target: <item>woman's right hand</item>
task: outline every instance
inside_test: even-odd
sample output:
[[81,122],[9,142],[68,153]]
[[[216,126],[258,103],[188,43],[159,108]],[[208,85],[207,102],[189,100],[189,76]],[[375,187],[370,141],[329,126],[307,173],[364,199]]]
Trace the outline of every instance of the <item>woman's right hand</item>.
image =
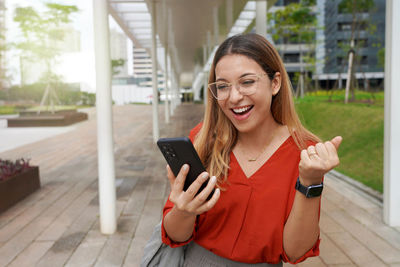
[[181,169],[177,177],[175,177],[172,171],[167,164],[167,174],[170,184],[171,192],[169,198],[169,200],[175,204],[174,208],[178,210],[182,215],[193,216],[201,214],[211,209],[215,205],[218,200],[220,196],[220,190],[218,187],[215,191],[211,199],[207,201],[209,195],[215,187],[216,183],[216,177],[214,176],[210,178],[208,183],[206,187],[197,195],[196,195],[198,191],[202,185],[207,180],[209,176],[207,172],[204,172],[197,177],[196,179],[189,187],[185,192],[183,189],[186,177],[189,171],[189,166],[186,164],[184,164]]

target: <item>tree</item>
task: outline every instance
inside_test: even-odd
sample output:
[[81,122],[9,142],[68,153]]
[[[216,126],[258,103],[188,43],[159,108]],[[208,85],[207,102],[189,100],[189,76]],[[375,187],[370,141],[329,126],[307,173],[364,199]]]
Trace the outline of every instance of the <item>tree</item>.
[[[0,27],[2,30],[2,32],[0,34],[0,90],[2,90],[5,86],[5,81],[7,81],[9,77],[7,77],[6,72],[6,70],[4,64],[5,52],[8,48],[8,46],[6,43],[5,37],[3,33],[4,31],[5,33],[5,28],[4,21],[0,21]],[[0,4],[0,12],[4,14],[3,15],[4,17],[5,10],[4,3],[2,4]]]
[[63,41],[65,34],[63,27],[71,22],[71,14],[75,13],[79,10],[76,6],[66,5],[62,5],[54,3],[45,3],[46,11],[39,13],[32,7],[18,7],[15,12],[14,21],[18,23],[22,34],[22,41],[14,45],[21,51],[20,59],[30,62],[44,62],[46,69],[42,79],[48,83],[40,105],[43,105],[48,98],[54,113],[54,101],[59,102],[55,90],[56,85],[62,78],[53,72],[53,68],[56,63],[57,57],[61,52],[59,42]]
[[111,69],[112,76],[118,75],[121,71],[121,70],[117,68],[121,67],[125,65],[125,60],[123,59],[112,59],[111,62],[111,67],[112,71]]
[[[374,0],[342,0],[339,4],[338,8],[340,13],[348,13],[352,15],[351,29],[350,42],[350,46],[348,52],[348,67],[346,84],[345,95],[345,103],[348,103],[349,93],[351,85],[355,81],[354,76],[354,62],[356,51],[355,49],[356,45],[356,35],[361,29],[365,28],[366,23],[362,17],[362,13],[366,12],[371,9],[374,5]],[[354,99],[354,91],[352,91],[353,97]]]
[[[304,63],[309,63],[306,65],[311,65],[315,64],[315,36],[317,25],[317,18],[310,6],[315,5],[315,1],[309,0],[303,0],[298,3],[292,3],[284,7],[284,8],[268,14],[268,19],[272,25],[273,35],[272,34],[274,41],[284,40],[298,45],[300,53],[300,64],[299,85],[296,91],[296,96],[301,95],[303,98],[305,91],[305,68]],[[305,47],[310,48],[304,53],[304,51]]]

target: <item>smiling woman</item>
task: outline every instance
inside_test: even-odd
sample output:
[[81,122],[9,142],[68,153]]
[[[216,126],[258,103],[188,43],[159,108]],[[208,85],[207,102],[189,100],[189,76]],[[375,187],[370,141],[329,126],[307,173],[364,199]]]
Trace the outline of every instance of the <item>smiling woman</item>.
[[[209,91],[204,120],[191,131],[190,137],[206,169],[187,190],[183,192],[183,185],[190,166],[184,166],[176,178],[168,167],[167,170],[171,188],[169,199],[164,208],[163,223],[161,229],[163,242],[172,247],[178,247],[189,244],[186,251],[184,266],[254,266],[282,266],[282,262],[298,263],[309,257],[319,255],[319,213],[324,174],[339,164],[337,149],[342,141],[340,136],[322,144],[317,137],[302,126],[295,111],[289,79],[278,53],[266,39],[256,34],[247,34],[230,37],[221,44],[216,52],[210,72],[209,83]],[[215,177],[206,186],[198,195],[199,188],[211,176]],[[217,187],[210,200],[206,200],[214,188]]]

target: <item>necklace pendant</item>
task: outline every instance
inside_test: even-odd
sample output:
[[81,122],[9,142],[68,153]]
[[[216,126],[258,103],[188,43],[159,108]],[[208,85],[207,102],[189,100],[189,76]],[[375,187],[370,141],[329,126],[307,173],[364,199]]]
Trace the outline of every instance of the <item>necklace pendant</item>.
[[248,159],[249,162],[253,162],[257,160],[258,159]]

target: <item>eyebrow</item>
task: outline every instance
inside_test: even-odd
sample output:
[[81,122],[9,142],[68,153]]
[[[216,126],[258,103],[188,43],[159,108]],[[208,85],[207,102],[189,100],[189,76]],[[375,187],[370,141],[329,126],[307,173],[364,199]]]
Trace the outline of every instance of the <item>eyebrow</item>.
[[[245,73],[241,75],[238,79],[239,79],[248,75],[255,75],[255,73]],[[227,80],[223,78],[220,78],[216,79],[216,81],[227,81]]]

